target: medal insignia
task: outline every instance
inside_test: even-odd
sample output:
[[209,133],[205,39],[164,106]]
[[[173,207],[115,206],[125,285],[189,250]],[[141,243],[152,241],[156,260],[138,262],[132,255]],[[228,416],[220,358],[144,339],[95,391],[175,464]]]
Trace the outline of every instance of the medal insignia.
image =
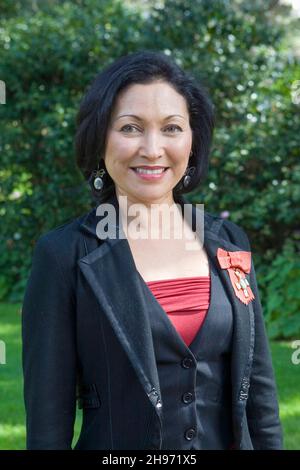
[[218,248],[217,252],[217,256],[219,264],[222,269],[227,269],[228,273],[236,295],[244,304],[249,305],[247,304],[255,298],[246,276],[251,270],[251,252],[243,251],[236,251],[232,252],[221,249],[223,248]]

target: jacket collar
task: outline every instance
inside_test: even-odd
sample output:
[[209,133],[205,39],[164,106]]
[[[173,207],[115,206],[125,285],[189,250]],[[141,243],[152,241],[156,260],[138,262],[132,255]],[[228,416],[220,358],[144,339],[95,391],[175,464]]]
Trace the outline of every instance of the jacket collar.
[[[92,240],[98,240],[84,257],[78,260],[78,264],[81,270],[108,319],[128,356],[146,393],[160,416],[160,410],[157,402],[160,396],[160,389],[149,319],[147,301],[143,293],[141,283],[127,239],[121,238],[99,240],[96,231],[96,226],[100,219],[96,213],[96,206],[81,220],[80,229]],[[234,321],[233,343],[231,368],[232,374],[232,396],[233,402],[239,410],[234,419],[238,421],[242,415],[240,395],[245,383],[245,371],[250,371],[253,349],[254,336],[252,327],[253,321],[253,309],[251,302],[248,306],[242,303],[235,295],[228,273],[220,267],[216,258],[216,254],[219,247],[229,251],[244,251],[245,247],[233,243],[220,233],[227,233],[221,230],[224,220],[204,212],[204,246],[208,255],[217,268],[232,305]],[[116,212],[115,226],[118,234],[120,229],[118,200],[115,193],[106,202],[114,205]],[[189,202],[184,196],[180,196],[177,202],[181,205]],[[193,215],[198,210],[193,204]]]

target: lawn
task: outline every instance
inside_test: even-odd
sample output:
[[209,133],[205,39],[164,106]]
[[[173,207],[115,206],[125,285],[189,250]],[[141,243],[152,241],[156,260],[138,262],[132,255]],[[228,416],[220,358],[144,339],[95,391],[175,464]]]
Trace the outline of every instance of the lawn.
[[[6,364],[0,364],[0,449],[25,449],[25,418],[23,402],[22,389],[21,346],[21,326],[20,305],[0,304],[0,341],[4,341],[6,346]],[[300,365],[294,365],[290,359],[294,350],[291,346],[291,342],[272,342],[271,346],[278,387],[280,404],[280,413],[284,429],[285,449],[295,449],[300,450],[300,429],[299,425],[300,419]],[[79,433],[81,415],[77,415],[74,443]]]

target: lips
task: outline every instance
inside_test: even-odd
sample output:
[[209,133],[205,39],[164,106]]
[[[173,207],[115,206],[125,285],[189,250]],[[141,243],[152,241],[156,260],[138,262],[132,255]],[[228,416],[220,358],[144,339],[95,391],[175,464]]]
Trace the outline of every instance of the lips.
[[134,167],[135,168],[131,168],[134,172],[138,174],[159,175],[165,173],[168,168],[161,167],[159,168]]
[[167,167],[161,167],[154,169],[154,167],[148,167],[150,166],[146,167],[132,167],[130,168],[134,173],[136,177],[146,181],[158,181],[164,178],[164,176],[169,168]]
[[152,170],[158,170],[162,169],[164,170],[168,169],[168,167],[158,166],[135,166],[137,167],[132,167],[130,168],[135,170],[139,168],[141,169]]

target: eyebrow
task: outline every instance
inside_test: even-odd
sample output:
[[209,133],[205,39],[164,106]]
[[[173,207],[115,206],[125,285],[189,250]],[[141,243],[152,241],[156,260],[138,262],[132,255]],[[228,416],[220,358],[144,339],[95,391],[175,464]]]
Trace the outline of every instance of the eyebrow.
[[[115,120],[117,120],[123,117],[130,116],[128,117],[132,117],[139,121],[143,121],[144,120],[140,117],[136,115],[132,114],[125,114],[117,116]],[[175,117],[179,117],[185,119],[184,116],[177,114],[173,114],[168,116],[163,119],[165,121],[171,118]]]

